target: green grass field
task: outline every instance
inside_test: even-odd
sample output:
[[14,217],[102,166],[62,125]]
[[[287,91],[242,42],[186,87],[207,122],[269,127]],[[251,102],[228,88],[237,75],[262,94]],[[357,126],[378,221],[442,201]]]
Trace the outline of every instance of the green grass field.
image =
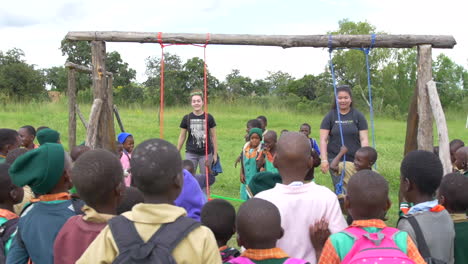
[[[234,168],[234,162],[243,145],[243,137],[245,133],[245,125],[248,120],[260,115],[266,115],[268,119],[268,129],[279,132],[284,129],[297,132],[301,123],[308,122],[312,127],[312,137],[318,139],[319,127],[323,115],[319,113],[313,113],[305,114],[292,112],[285,109],[237,106],[216,104],[210,107],[209,112],[216,118],[219,150],[224,173],[218,176],[217,180],[212,189],[212,193],[223,196],[238,198],[239,194],[239,168]],[[394,226],[397,220],[398,206],[399,169],[403,154],[406,129],[406,122],[392,120],[378,117],[375,123],[376,131],[376,148],[379,155],[377,163],[379,172],[389,181],[391,190],[390,195],[393,205],[388,215],[390,225]],[[62,101],[57,103],[39,104],[14,104],[4,105],[0,111],[1,127],[12,128],[16,129],[24,125],[32,125],[36,127],[45,125],[58,130],[61,134],[61,141],[67,146],[68,112],[67,104]],[[137,144],[145,139],[159,137],[159,129],[157,107],[153,108],[130,107],[119,109],[126,131],[132,133]],[[191,111],[190,105],[184,108],[166,108],[165,119],[165,138],[176,145],[179,134],[179,125],[183,116]],[[460,138],[466,141],[468,133],[465,127],[465,120],[460,118],[453,119],[448,115],[449,138]],[[330,176],[322,173],[316,168],[316,182],[332,188]],[[77,142],[84,141],[85,130],[78,120]],[[90,105],[80,105],[81,109],[86,118],[89,114]],[[239,202],[233,202],[234,206],[239,207]]]

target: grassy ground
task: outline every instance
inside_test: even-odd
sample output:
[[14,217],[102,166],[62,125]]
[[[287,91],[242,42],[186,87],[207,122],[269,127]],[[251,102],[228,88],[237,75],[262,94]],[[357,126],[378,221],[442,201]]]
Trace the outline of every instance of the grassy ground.
[[[211,190],[213,194],[237,198],[239,194],[239,168],[235,169],[233,164],[242,147],[246,121],[259,115],[266,115],[268,119],[268,129],[279,132],[283,129],[297,131],[301,123],[308,122],[312,127],[312,137],[318,139],[319,125],[324,115],[317,113],[302,114],[288,111],[284,109],[265,109],[255,106],[249,107],[226,105],[215,105],[210,107],[210,113],[216,118],[219,149],[224,173],[218,176],[217,181]],[[390,225],[394,226],[397,219],[398,206],[399,168],[403,155],[406,126],[406,121],[397,121],[378,117],[375,123],[378,158],[378,171],[389,181],[391,190],[390,195],[393,205],[388,215]],[[64,102],[45,104],[20,104],[4,105],[0,110],[1,127],[18,128],[24,125],[32,125],[36,127],[45,125],[58,130],[62,134],[61,139],[65,146],[67,141],[68,108]],[[145,139],[159,137],[159,130],[157,108],[149,108],[133,107],[133,108],[120,108],[120,114],[124,123],[126,131],[133,133],[137,145]],[[179,133],[179,125],[183,115],[191,111],[190,106],[183,108],[167,108],[165,115],[165,138],[176,145]],[[467,141],[467,132],[464,119],[453,119],[448,115],[449,138],[460,138]],[[319,169],[316,169],[316,183],[332,187],[330,176],[321,173]],[[77,141],[83,141],[85,133],[82,125],[78,123]],[[81,105],[84,116],[88,116],[90,105]],[[239,207],[239,202],[233,202],[234,206]]]

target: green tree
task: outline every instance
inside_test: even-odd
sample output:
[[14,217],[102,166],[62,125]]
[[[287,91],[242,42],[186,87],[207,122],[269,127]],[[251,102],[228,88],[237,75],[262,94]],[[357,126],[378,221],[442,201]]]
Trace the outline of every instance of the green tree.
[[15,48],[4,53],[0,51],[0,93],[1,93],[11,98],[22,100],[27,100],[32,99],[26,97],[35,97],[43,95],[45,92],[44,77],[41,71],[34,68],[34,65],[28,65],[23,58],[25,53],[21,50]]
[[128,63],[124,62],[121,57],[121,55],[116,51],[112,51],[114,52],[107,53],[106,60],[106,71],[113,73],[113,86],[129,86],[136,76],[136,71],[129,67]]
[[237,69],[233,69],[231,73],[226,76],[226,80],[225,83],[227,91],[232,95],[230,96],[244,96],[251,95],[254,91],[254,86],[251,79],[249,77],[245,77],[241,75],[239,70]]
[[62,66],[55,66],[44,70],[45,76],[45,80],[46,84],[50,85],[51,89],[54,90],[61,91],[65,91],[67,90],[68,82],[68,73],[66,69]]
[[468,74],[466,69],[462,66],[457,64],[444,54],[440,54],[437,58],[433,65],[433,78],[436,83],[438,91],[442,106],[446,107],[451,106],[456,106],[462,102],[468,93],[468,82],[467,78]]
[[269,91],[272,95],[274,93],[280,95],[284,95],[288,94],[288,85],[295,79],[288,73],[287,73],[280,71],[276,71],[278,72],[269,72],[269,74],[266,78],[269,84]]

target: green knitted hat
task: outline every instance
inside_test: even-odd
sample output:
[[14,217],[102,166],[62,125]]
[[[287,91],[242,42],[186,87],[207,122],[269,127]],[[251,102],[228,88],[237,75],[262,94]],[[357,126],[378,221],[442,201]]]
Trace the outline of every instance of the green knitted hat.
[[249,138],[250,138],[252,134],[257,134],[260,138],[261,141],[263,137],[263,135],[262,137],[263,131],[259,128],[252,128],[249,132]]
[[9,173],[13,183],[18,186],[22,186],[29,185],[34,192],[41,195],[49,193],[58,183],[64,171],[64,163],[65,159],[64,154],[64,149],[61,144],[53,143],[45,143],[38,148],[30,151],[19,157],[15,161],[11,166],[9,170]]
[[48,128],[47,129],[43,129],[38,132],[36,136],[37,139],[40,145],[47,143],[58,143],[60,136],[59,132],[56,131]]
[[255,195],[263,191],[271,189],[277,184],[275,183],[279,183],[283,182],[281,177],[278,173],[266,172],[260,172],[256,174],[255,174],[248,185],[253,195]]

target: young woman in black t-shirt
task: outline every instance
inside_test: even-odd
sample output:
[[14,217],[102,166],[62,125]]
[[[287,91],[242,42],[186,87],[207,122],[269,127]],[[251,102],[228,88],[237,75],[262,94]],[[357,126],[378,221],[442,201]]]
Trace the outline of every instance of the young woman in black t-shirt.
[[[349,86],[341,86],[337,88],[337,98],[344,140],[344,144],[348,149],[346,156],[346,161],[353,162],[355,152],[361,147],[368,146],[368,129],[367,122],[363,114],[352,107],[352,94]],[[335,99],[331,110],[322,121],[320,131],[321,170],[324,174],[329,171],[329,164],[339,152],[342,144],[336,107],[336,101]],[[331,173],[334,186],[338,183],[340,175],[335,175]]]
[[[197,171],[198,166],[200,166],[200,173],[207,173],[203,168],[217,162],[217,156],[218,150],[216,134],[216,122],[212,115],[208,114],[208,136],[206,136],[205,121],[205,114],[203,108],[204,103],[203,100],[203,95],[201,91],[193,91],[190,96],[193,111],[183,117],[180,126],[181,129],[177,147],[180,152],[186,140],[186,154],[185,158],[192,161],[194,164],[194,171]],[[206,140],[208,137],[208,164],[205,163],[206,145]]]

